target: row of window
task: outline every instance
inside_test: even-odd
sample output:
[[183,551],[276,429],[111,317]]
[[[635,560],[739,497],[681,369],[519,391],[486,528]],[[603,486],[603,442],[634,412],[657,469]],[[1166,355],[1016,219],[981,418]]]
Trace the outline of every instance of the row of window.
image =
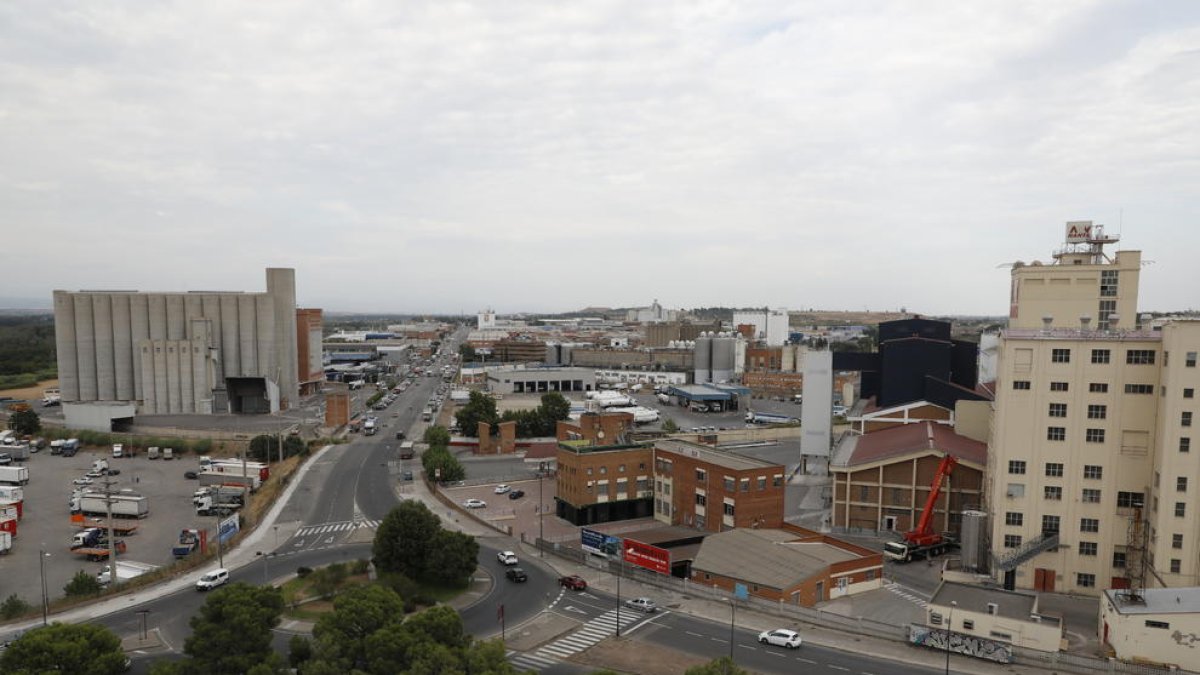
[[[1079,531],[1083,533],[1098,533],[1100,524],[1099,518],[1080,518]],[[1059,532],[1060,517],[1043,515],[1042,532]],[[1021,527],[1024,523],[1024,514],[1020,512],[1005,512],[1005,526]],[[1183,549],[1184,534],[1174,533],[1172,537],[1172,549]],[[1182,503],[1177,503],[1176,508],[1180,507]],[[1018,545],[1010,548],[1020,547]]]
[[[1103,467],[1099,465],[1084,465],[1083,470],[1083,477],[1086,479],[1102,479],[1103,475]],[[1024,460],[1009,460],[1008,465],[1008,474],[1021,475],[1026,474],[1027,468],[1027,462]],[[1064,463],[1045,463],[1045,475],[1048,477],[1062,477],[1064,474]]]
[[[1085,441],[1089,443],[1101,443],[1105,442],[1106,436],[1105,430],[1100,428],[1088,428],[1085,432]],[[1066,427],[1050,426],[1047,429],[1047,435],[1046,437],[1048,441],[1066,441]]]
[[[1155,392],[1153,384],[1134,384],[1124,384],[1124,394],[1151,395]],[[1063,381],[1051,381],[1048,388],[1052,392],[1068,392],[1070,388],[1069,382]],[[1109,393],[1108,383],[1091,382],[1089,386],[1089,393]],[[1026,391],[1031,390],[1032,384],[1031,380],[1013,380],[1012,389]],[[1184,388],[1183,393],[1183,398],[1194,398],[1194,388]]]
[[[1118,491],[1117,508],[1141,508],[1145,505],[1143,493],[1126,492]],[[1061,501],[1063,496],[1063,488],[1059,486],[1044,486],[1043,499],[1050,501]],[[1006,495],[1011,498],[1025,498],[1025,485],[1021,483],[1008,483],[1006,490]],[[1082,489],[1081,499],[1088,503],[1101,503],[1101,491],[1096,489]]]
[[[1134,349],[1127,349],[1126,354],[1126,365],[1153,365],[1155,361],[1156,350]],[[1111,360],[1111,349],[1091,349],[1091,364],[1109,364]],[[1051,362],[1056,363],[1071,363],[1071,348],[1053,348],[1051,352]]]

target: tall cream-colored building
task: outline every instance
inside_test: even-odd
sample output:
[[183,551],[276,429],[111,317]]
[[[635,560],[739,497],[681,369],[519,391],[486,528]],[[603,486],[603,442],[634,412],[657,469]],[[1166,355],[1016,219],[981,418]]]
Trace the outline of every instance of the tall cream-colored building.
[[1200,448],[1192,452],[1192,419],[1198,408],[1194,392],[1200,387],[1200,319],[1174,319],[1153,323],[1136,312],[1141,257],[1139,251],[1121,251],[1109,256],[1103,249],[1117,241],[1089,222],[1068,223],[1067,241],[1050,262],[1013,265],[1010,326],[1002,335],[997,370],[995,409],[988,463],[988,504],[992,519],[991,534],[998,570],[1009,587],[1097,594],[1107,589],[1200,585]]

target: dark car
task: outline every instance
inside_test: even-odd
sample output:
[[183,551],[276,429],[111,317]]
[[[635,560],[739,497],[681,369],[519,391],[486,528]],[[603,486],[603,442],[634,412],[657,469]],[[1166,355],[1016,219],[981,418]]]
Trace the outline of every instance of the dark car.
[[522,569],[518,567],[514,567],[506,570],[506,578],[512,581],[520,583],[526,582],[528,579],[526,572]]
[[577,575],[570,575],[566,576],[560,577],[558,581],[561,586],[572,590],[581,591],[586,590],[588,584],[583,578]]
[[198,479],[198,473],[195,471],[185,471],[185,479]]
[[402,431],[398,431],[395,436],[397,440],[404,440],[405,438],[405,433]]
[[118,469],[108,469],[107,472],[108,475],[111,476],[119,475],[122,472]]
[[522,490],[514,490],[508,493],[508,497],[510,500],[514,500],[522,498],[526,493]]

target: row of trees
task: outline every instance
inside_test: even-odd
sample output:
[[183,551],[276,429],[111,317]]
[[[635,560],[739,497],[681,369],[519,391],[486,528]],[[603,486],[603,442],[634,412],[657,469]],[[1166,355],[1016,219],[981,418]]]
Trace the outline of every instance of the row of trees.
[[423,440],[428,446],[421,458],[422,466],[427,476],[442,482],[460,481],[465,477],[465,469],[461,463],[449,450],[450,434],[444,427],[432,426],[426,429]]
[[517,425],[517,437],[555,436],[557,422],[569,418],[570,402],[558,392],[544,394],[538,407],[533,410],[508,410],[502,416],[498,413],[494,399],[478,391],[471,391],[468,403],[454,415],[463,434],[474,437],[478,435],[478,426],[481,421],[494,427],[499,422],[515,421]]
[[[247,454],[249,458],[259,462],[276,461],[280,456],[280,441],[278,435],[257,435],[250,442]],[[288,435],[283,438],[282,446],[284,458],[307,455],[309,450],[307,444],[300,437]]]
[[398,575],[412,581],[450,587],[463,587],[468,583],[477,565],[479,546],[473,537],[459,532],[444,529],[438,517],[421,502],[407,499],[390,512],[379,525],[373,544],[374,563],[381,576]]

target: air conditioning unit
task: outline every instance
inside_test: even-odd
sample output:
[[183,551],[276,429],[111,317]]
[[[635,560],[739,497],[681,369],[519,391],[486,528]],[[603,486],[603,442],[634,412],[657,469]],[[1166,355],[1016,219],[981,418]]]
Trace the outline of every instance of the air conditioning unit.
[[987,605],[987,610],[989,615],[996,615],[998,611],[998,604],[989,602]]

